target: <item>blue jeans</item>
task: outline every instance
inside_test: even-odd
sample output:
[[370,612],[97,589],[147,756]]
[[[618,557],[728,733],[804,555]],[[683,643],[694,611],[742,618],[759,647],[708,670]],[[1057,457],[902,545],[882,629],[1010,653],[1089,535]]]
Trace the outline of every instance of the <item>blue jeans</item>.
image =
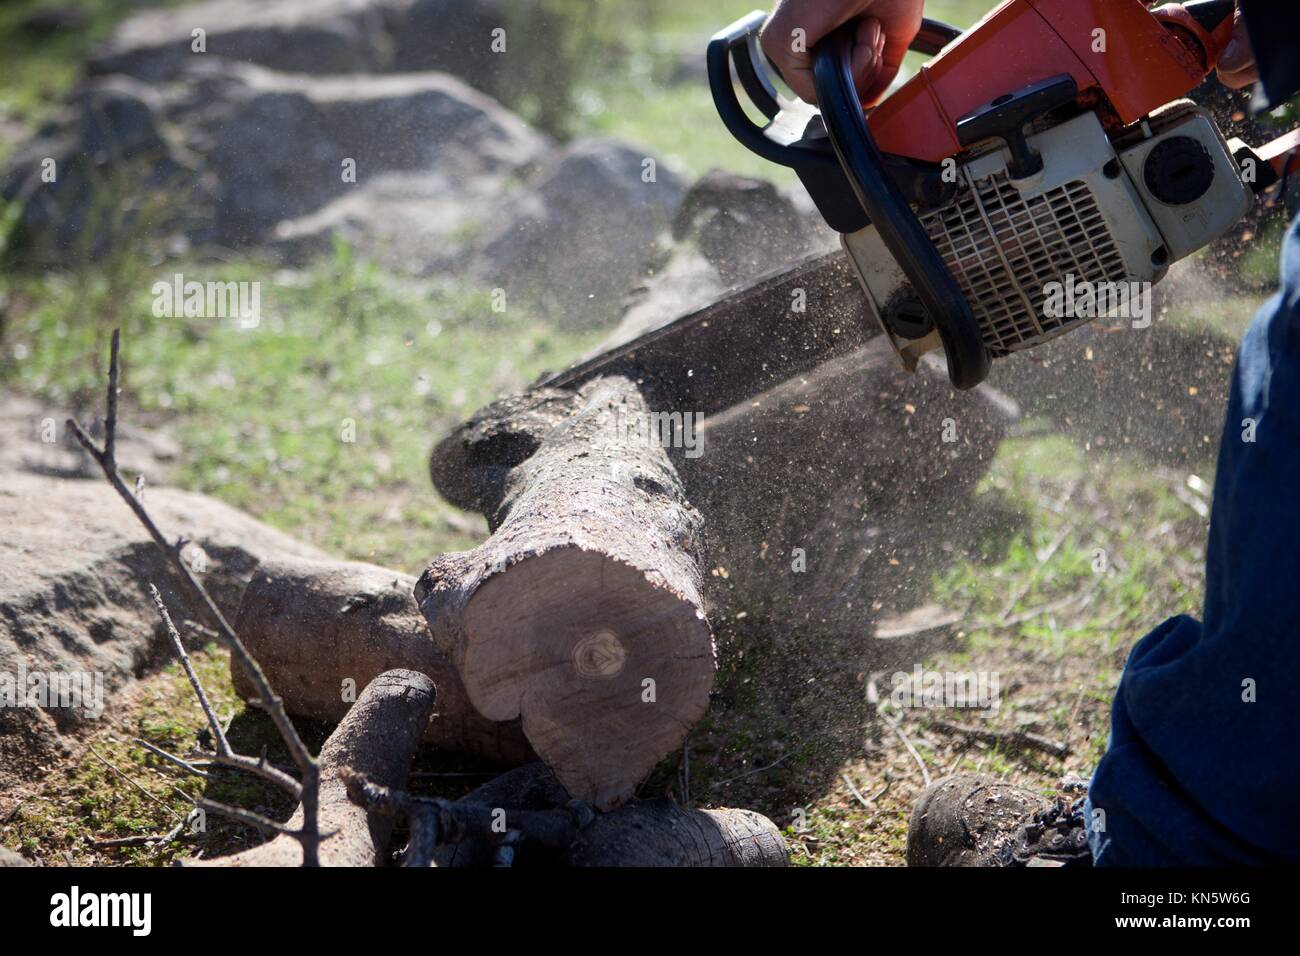
[[1255,317],[1240,346],[1219,454],[1207,550],[1204,623],[1184,615],[1167,620],[1134,646],[1116,691],[1109,748],[1095,770],[1086,807],[1091,848],[1096,865],[1226,865],[1300,862],[1300,222],[1298,218],[1286,235],[1281,264],[1281,290]]

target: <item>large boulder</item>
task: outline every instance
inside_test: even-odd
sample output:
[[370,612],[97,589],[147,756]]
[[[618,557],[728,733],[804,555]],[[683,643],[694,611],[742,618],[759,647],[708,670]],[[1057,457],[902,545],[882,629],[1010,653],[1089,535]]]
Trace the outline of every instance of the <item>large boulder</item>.
[[195,165],[165,128],[166,101],[161,93],[149,84],[121,75],[93,80],[74,91],[58,118],[21,146],[10,157],[0,177],[0,199],[19,205],[20,212],[9,247],[21,257],[55,261],[70,252],[86,256],[100,256],[117,239],[139,229],[164,231],[163,212],[152,202],[153,197],[196,198],[189,193],[197,184]]
[[[201,73],[200,97],[212,105],[199,113],[190,142],[204,154],[217,182],[216,233],[220,241],[245,245],[269,237],[278,222],[302,217],[386,173],[427,173],[446,195],[488,179],[499,188],[502,179],[539,161],[548,145],[546,139],[487,97],[454,78],[440,73],[336,77],[308,77],[281,73],[248,64],[210,70]],[[355,161],[356,182],[345,181],[345,162]]]
[[583,140],[567,148],[530,185],[504,197],[492,230],[483,237],[471,269],[488,287],[504,289],[508,300],[515,295],[574,327],[609,324],[619,313],[623,296],[643,275],[655,248],[656,236],[669,225],[681,199],[684,184],[660,162],[643,151],[610,139]]
[[[392,26],[410,4],[407,0],[208,0],[176,8],[149,9],[136,14],[122,23],[88,64],[92,75],[123,74],[154,83],[173,79],[204,57],[262,64],[290,72],[315,74],[375,72],[391,62]],[[195,31],[202,31],[203,52],[196,52]]]
[[[55,477],[76,478],[101,478],[100,468],[66,427],[67,411],[51,407],[28,397],[0,391],[0,474],[11,470]],[[151,486],[165,483],[179,452],[179,445],[164,433],[136,428],[128,423],[118,423],[116,456],[122,471],[133,474],[143,472]],[[96,440],[102,440],[102,428],[98,422],[87,429]]]
[[[182,81],[159,89],[122,75],[92,79],[72,98],[62,117],[14,155],[0,181],[0,194],[22,207],[11,254],[23,260],[60,261],[70,252],[97,255],[122,238],[179,233],[192,243],[216,242],[228,247],[271,243],[327,245],[331,228],[346,220],[363,245],[393,244],[412,259],[411,249],[425,247],[431,258],[459,221],[453,209],[476,215],[500,193],[505,181],[540,163],[550,143],[511,113],[457,79],[440,73],[327,77],[280,73],[258,65],[196,59]],[[51,156],[59,173],[52,183],[42,174]],[[420,207],[401,208],[402,194],[419,196]]]
[[661,235],[651,271],[625,297],[619,323],[601,349],[616,346],[714,301],[730,289],[752,283],[765,274],[789,266],[811,254],[830,250],[839,239],[814,210],[799,205],[799,192],[781,190],[771,182],[712,169],[686,190],[666,235]]
[[[86,693],[74,701],[38,699],[0,708],[0,794],[40,776],[40,768],[54,762],[64,744],[61,735],[79,730],[89,721],[113,712],[116,700],[132,679],[171,653],[146,587],[154,582],[186,635],[207,640],[212,634],[188,593],[177,587],[175,574],[129,508],[105,482],[63,479],[11,471],[0,474],[0,599],[0,685],[31,689],[36,681],[90,678]],[[261,562],[273,558],[323,558],[324,554],[226,505],[199,494],[167,488],[147,488],[144,493],[151,513],[165,535],[188,537],[187,557],[224,613],[233,618],[248,580]],[[0,797],[0,815],[7,809]]]

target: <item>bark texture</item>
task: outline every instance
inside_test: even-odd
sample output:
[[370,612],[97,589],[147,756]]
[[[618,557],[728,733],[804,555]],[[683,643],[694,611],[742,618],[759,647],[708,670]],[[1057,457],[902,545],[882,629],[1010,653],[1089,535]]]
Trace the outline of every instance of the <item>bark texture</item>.
[[[392,819],[368,813],[350,801],[338,771],[349,766],[384,786],[404,788],[410,767],[434,705],[435,691],[432,681],[423,674],[408,670],[391,670],[373,679],[323,746],[319,758],[321,767],[319,809],[320,831],[335,833],[320,845],[320,865],[366,867],[380,864],[391,832]],[[250,866],[301,866],[303,850],[293,837],[282,834],[265,844],[228,857],[202,862],[198,865],[235,867]],[[286,825],[296,829],[303,823],[300,808]]]
[[[485,718],[473,707],[458,676],[446,656],[436,649],[412,594],[415,578],[369,564],[300,560],[267,562],[259,566],[243,596],[235,626],[291,714],[338,723],[348,711],[357,691],[383,672],[403,667],[427,675],[437,687],[437,711],[425,732],[425,741],[441,750],[475,755],[513,765],[533,757],[517,721],[498,723]],[[241,668],[232,667],[234,687],[246,700],[254,693]]]
[[788,854],[783,837],[771,820],[753,811],[737,809],[687,809],[667,801],[655,801],[624,807],[602,815],[581,831],[565,857],[567,865],[582,867],[665,866],[672,867],[778,867],[788,865]]
[[546,390],[490,406],[442,444],[455,446],[454,461],[461,465],[441,488],[456,502],[483,511],[494,534],[475,550],[436,559],[417,582],[415,596],[438,645],[456,667],[472,702],[485,717],[498,722],[521,717],[524,735],[572,796],[605,808],[625,802],[658,761],[677,748],[706,709],[715,674],[714,644],[702,600],[703,520],[687,500],[676,472],[654,431],[653,413],[633,380],[615,375],[590,382],[574,393]]
[[[786,866],[789,860],[786,845],[777,827],[767,818],[751,811],[732,809],[688,810],[663,799],[626,805],[601,814],[581,831],[569,850],[559,853],[526,843],[520,849],[515,866],[562,865],[588,867],[647,866],[729,867],[734,866]],[[508,821],[513,811],[543,811],[564,806],[566,793],[549,769],[540,762],[519,767],[488,782],[463,797],[462,802],[506,809]],[[477,838],[439,848],[434,856],[439,866],[458,867],[492,866],[494,849],[488,840]]]

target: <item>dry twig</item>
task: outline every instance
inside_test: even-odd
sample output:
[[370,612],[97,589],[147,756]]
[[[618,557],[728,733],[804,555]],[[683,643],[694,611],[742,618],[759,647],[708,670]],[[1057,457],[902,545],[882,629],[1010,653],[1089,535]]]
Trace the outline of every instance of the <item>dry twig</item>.
[[[280,698],[274,693],[259,666],[183,558],[184,538],[170,545],[145,508],[140,497],[127,486],[117,468],[115,456],[120,367],[119,362],[120,329],[112,332],[104,443],[100,449],[74,419],[67,420],[68,427],[100,467],[109,483],[127,504],[215,623],[219,638],[256,689],[261,702],[287,746],[301,775],[301,783],[259,760],[234,754],[191,666],[177,632],[156,589],[151,586],[152,595],[215,735],[218,752],[214,762],[255,773],[281,786],[301,801],[304,818],[302,829],[293,833],[302,845],[304,866],[316,866],[319,862],[319,845],[323,838],[318,826],[319,766],[294,728]],[[245,811],[208,801],[200,801],[200,806],[266,828],[284,830],[280,825]]]

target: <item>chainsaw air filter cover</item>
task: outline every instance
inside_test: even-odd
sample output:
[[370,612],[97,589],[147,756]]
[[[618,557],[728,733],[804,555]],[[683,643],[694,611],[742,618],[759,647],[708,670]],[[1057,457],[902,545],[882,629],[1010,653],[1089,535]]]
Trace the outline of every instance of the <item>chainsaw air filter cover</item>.
[[[948,204],[921,214],[921,223],[974,311],[985,347],[996,357],[1031,348],[1131,302],[1165,274],[1169,265],[1222,235],[1254,202],[1217,127],[1203,111],[1185,100],[1156,113],[1124,142],[1112,143],[1094,113],[1086,113],[1029,137],[1030,146],[1043,157],[1042,169],[1019,180],[1010,175],[1008,151],[994,146],[958,168],[958,192]],[[910,339],[897,333],[908,322],[906,287],[871,227],[843,237],[883,326],[908,366],[937,343],[932,338]]]

